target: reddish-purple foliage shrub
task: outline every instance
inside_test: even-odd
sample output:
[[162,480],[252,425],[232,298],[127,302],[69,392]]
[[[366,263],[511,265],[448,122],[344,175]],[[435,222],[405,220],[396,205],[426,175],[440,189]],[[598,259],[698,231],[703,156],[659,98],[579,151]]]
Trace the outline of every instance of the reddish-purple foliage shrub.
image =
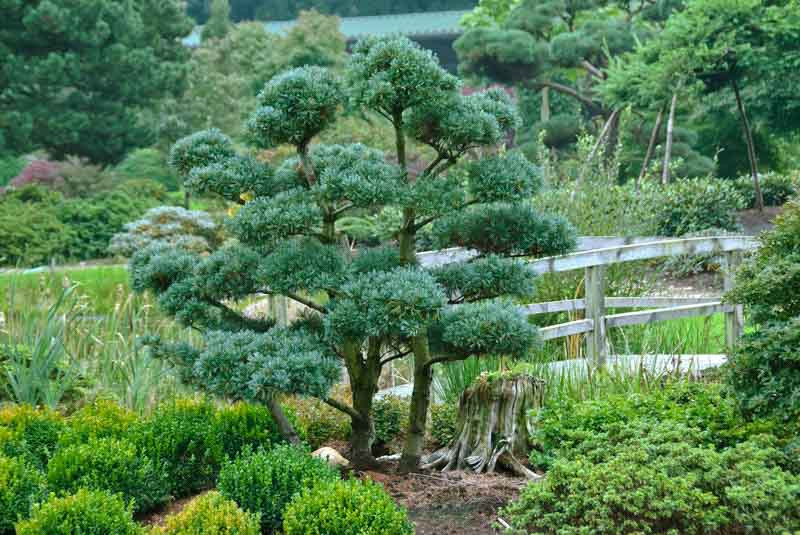
[[49,188],[56,189],[60,188],[63,184],[64,180],[58,163],[42,159],[37,159],[31,161],[19,174],[10,181],[9,186],[15,188],[21,188],[30,185],[38,184]]

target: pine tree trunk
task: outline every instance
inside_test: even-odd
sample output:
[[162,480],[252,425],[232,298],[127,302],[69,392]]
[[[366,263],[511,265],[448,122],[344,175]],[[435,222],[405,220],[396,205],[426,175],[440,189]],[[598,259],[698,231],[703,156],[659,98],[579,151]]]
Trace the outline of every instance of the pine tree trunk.
[[267,401],[267,406],[276,425],[281,436],[290,443],[295,445],[300,444],[300,439],[296,431],[286,416],[277,399],[272,395]]
[[529,442],[528,417],[530,410],[541,406],[544,382],[531,376],[521,375],[516,377],[491,380],[484,378],[464,392],[460,401],[456,437],[452,443],[427,457],[424,462],[424,468],[440,468],[444,471],[469,469],[477,473],[494,472],[499,465],[520,475],[534,479],[541,477],[524,466],[520,459],[527,459],[530,452]]
[[348,374],[352,395],[352,407],[354,411],[351,415],[350,460],[356,468],[363,469],[375,468],[377,462],[372,452],[372,447],[375,435],[372,413],[372,407],[374,396],[377,391],[377,386],[381,368],[380,363],[380,340],[370,337],[366,359],[362,358],[361,345],[354,344],[345,348],[344,351],[348,365]]
[[659,110],[657,115],[655,124],[650,136],[648,145],[640,172],[636,180],[635,187],[635,191],[639,191],[641,182],[646,175],[648,166],[649,166],[661,126],[663,119],[664,107],[662,106]]
[[414,354],[414,380],[411,400],[409,410],[409,425],[406,435],[404,447],[398,467],[399,473],[406,473],[418,471],[421,460],[429,406],[432,380],[432,368],[429,364],[430,356],[427,333],[423,331],[412,339],[412,350]]
[[731,82],[740,116],[748,153],[748,157],[750,165],[751,174],[754,186],[756,205],[757,209],[762,213],[764,206],[763,195],[760,186],[755,149],[752,132],[741,97],[737,82],[734,78]]
[[668,119],[665,149],[662,171],[662,184],[667,184],[669,181],[669,169],[673,140],[673,135],[675,111],[677,102],[677,93],[674,93],[671,100],[669,115]]
[[619,110],[614,110],[605,122],[603,127],[584,164],[581,168],[577,181],[579,185],[583,182],[585,174],[588,169],[604,139],[607,137],[612,125],[616,121]]
[[549,87],[543,87],[541,90],[541,101],[540,120],[543,122],[549,121],[551,116],[550,109]]

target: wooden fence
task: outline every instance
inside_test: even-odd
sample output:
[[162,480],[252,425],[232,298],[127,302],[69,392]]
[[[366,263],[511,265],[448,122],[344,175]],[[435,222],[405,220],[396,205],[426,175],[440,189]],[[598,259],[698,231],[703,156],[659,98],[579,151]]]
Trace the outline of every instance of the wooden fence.
[[[605,292],[605,270],[608,265],[682,255],[712,255],[722,257],[724,270],[724,289],[731,288],[733,272],[740,262],[742,253],[758,247],[758,240],[748,236],[725,236],[678,239],[644,238],[587,237],[579,239],[578,252],[530,261],[533,269],[538,274],[561,272],[581,269],[585,270],[585,298],[530,304],[519,307],[521,312],[527,315],[585,310],[585,319],[543,327],[540,331],[543,339],[548,340],[585,333],[586,357],[603,366],[609,354],[607,331],[611,328],[721,313],[725,314],[725,341],[729,351],[743,329],[743,311],[740,305],[723,304],[719,299],[696,297],[606,297]],[[419,254],[422,265],[431,266],[466,260],[477,254],[461,248]],[[617,309],[623,308],[646,309],[607,315],[608,308]]]

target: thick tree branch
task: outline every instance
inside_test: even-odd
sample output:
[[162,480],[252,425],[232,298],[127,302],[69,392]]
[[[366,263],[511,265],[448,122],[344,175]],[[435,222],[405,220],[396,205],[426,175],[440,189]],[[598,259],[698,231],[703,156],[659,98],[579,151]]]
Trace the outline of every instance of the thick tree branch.
[[338,410],[347,414],[352,418],[361,422],[365,421],[364,420],[360,413],[350,406],[344,403],[332,398],[327,398],[321,401],[325,402],[324,403]]
[[390,356],[385,358],[380,361],[380,365],[383,366],[395,360],[408,356],[411,352],[410,349],[402,352],[396,353]]
[[311,300],[298,295],[294,293],[288,292],[285,296],[312,309],[324,314],[327,313],[327,309],[324,307]]
[[588,61],[584,59],[585,60],[581,60],[581,64],[589,73],[598,78],[602,80],[606,80],[606,74],[599,69]]
[[535,89],[539,89],[547,87],[566,95],[571,96],[591,109],[598,110],[602,109],[601,105],[587,96],[581,94],[575,89],[565,85],[550,81],[535,81],[530,83],[530,86]]

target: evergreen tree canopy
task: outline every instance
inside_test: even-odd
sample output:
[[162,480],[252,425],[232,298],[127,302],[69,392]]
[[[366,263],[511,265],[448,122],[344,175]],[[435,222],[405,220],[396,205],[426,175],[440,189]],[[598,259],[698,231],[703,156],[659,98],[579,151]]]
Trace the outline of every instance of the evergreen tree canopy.
[[[196,348],[154,344],[159,353],[173,357],[189,382],[226,397],[268,401],[276,391],[318,396],[352,417],[352,453],[357,464],[370,462],[373,427],[370,411],[382,367],[393,359],[413,354],[416,375],[406,456],[410,469],[418,462],[434,363],[486,354],[524,355],[537,341],[537,331],[507,298],[529,294],[533,274],[520,257],[561,253],[575,245],[572,229],[564,220],[539,214],[529,200],[542,183],[539,170],[518,153],[498,150],[519,121],[513,105],[503,91],[461,96],[458,81],[443,70],[431,54],[404,38],[367,39],[358,43],[342,77],[320,67],[300,67],[277,75],[264,86],[247,129],[258,147],[294,144],[298,155],[274,169],[237,153],[230,139],[217,130],[202,131],[175,144],[171,161],[192,188],[217,193],[242,205],[226,224],[236,241],[205,257],[162,247],[141,251],[131,261],[134,288],[156,292],[161,307],[186,324],[205,332],[205,345]],[[314,145],[314,138],[333,123],[346,105],[367,108],[385,117],[395,129],[397,150],[392,159],[364,145]],[[347,246],[338,221],[352,213],[397,209],[403,213],[389,240],[377,247]],[[416,234],[428,225],[436,225],[443,244],[468,247],[479,253],[473,260],[429,269],[416,262]],[[283,296],[304,306],[305,312],[284,326],[271,320],[245,318],[236,303],[255,293]],[[419,174],[405,168],[407,137],[430,146],[435,156]],[[329,388],[339,377],[345,367],[353,393],[352,405],[328,398]],[[467,156],[477,147],[492,155],[477,160]]]
[[43,1],[25,1],[3,0],[0,4],[3,22],[0,28],[0,120],[1,142],[10,150],[20,154],[39,147],[45,149],[58,159],[68,155],[84,156],[97,163],[117,163],[130,148],[152,143],[152,132],[138,122],[138,111],[166,94],[179,95],[184,89],[186,51],[179,40],[191,31],[191,24],[178,0],[146,0],[131,2],[121,0]]

